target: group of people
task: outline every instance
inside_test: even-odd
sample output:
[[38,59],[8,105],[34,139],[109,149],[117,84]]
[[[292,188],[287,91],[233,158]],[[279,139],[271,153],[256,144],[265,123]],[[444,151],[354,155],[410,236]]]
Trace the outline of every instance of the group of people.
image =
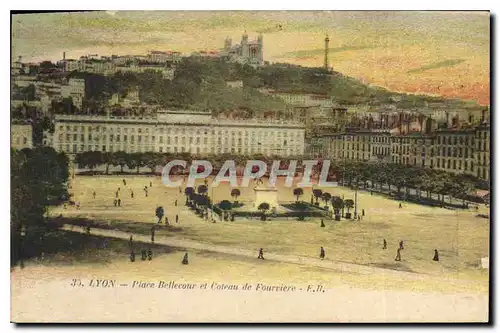
[[[114,206],[117,207],[117,206],[120,207],[121,205],[121,199],[119,198],[119,194],[121,190],[121,189],[119,186],[118,188],[115,192]],[[148,187],[147,184],[144,188],[145,196],[148,197]],[[133,200],[134,196],[134,192],[131,188],[130,190],[130,196]],[[94,200],[95,198],[96,200],[96,191],[94,190],[92,194]],[[122,179],[123,185],[126,186],[127,184],[126,180],[124,179]],[[149,186],[150,187],[152,187],[152,181],[150,181]],[[80,207],[79,203],[76,205],[78,210]]]
[[[401,251],[404,250],[404,244],[403,240],[400,240],[395,259],[395,261],[401,261]],[[439,261],[439,253],[437,249],[435,249],[434,252],[434,256],[432,260],[435,261]],[[383,239],[383,245],[382,249],[387,249],[387,243],[386,239]]]
[[[147,249],[149,250],[142,249],[141,252],[141,260],[146,261],[144,260],[148,260],[151,261],[153,257],[153,252],[151,248]],[[133,244],[133,236],[130,236],[129,241],[130,255],[129,257],[131,262],[134,262],[136,257]]]

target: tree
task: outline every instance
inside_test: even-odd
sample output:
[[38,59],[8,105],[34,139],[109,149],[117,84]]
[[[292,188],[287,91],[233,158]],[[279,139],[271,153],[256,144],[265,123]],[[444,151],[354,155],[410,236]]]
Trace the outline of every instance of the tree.
[[236,204],[237,200],[237,199],[241,194],[240,190],[235,188],[231,190],[231,197],[233,197]]
[[232,204],[231,202],[227,200],[224,200],[219,203],[219,207],[223,212],[223,219],[226,220],[227,220],[227,215],[229,210],[230,211],[232,208]]
[[[66,185],[69,176],[68,163],[68,157],[63,153],[57,153],[54,149],[46,147],[31,149],[11,150],[11,167],[10,171],[11,179],[11,205],[10,209],[11,215],[11,265],[15,265],[20,256],[35,254],[41,251],[38,241],[45,231],[44,214],[51,203],[58,204],[68,198]],[[21,238],[21,231],[24,227],[26,231],[26,237]]]
[[266,219],[266,212],[270,209],[270,205],[268,203],[264,202],[263,202],[259,204],[258,209],[258,210],[262,212],[262,216],[261,218],[264,222]]
[[102,161],[104,164],[106,168],[105,170],[105,174],[108,175],[109,173],[109,166],[114,164],[115,162],[115,157],[113,153],[111,152],[103,152],[102,155]]
[[351,217],[350,208],[351,210],[354,206],[354,201],[351,199],[346,199],[344,202],[344,204],[347,210],[346,217],[346,218],[350,218]]
[[186,187],[184,191],[184,194],[188,197],[194,193],[194,191],[193,187]]
[[139,174],[140,167],[144,167],[146,164],[146,157],[144,153],[131,153],[129,157],[129,162],[128,160],[127,164],[129,167],[130,168],[136,168],[136,173]]
[[325,191],[322,195],[322,199],[325,203],[325,205],[327,205],[331,198],[332,197],[330,193],[326,192]]
[[156,208],[155,213],[156,217],[158,217],[158,223],[160,223],[164,215],[164,210],[162,206],[160,206]]
[[298,202],[300,197],[304,194],[304,192],[302,188],[297,188],[293,190],[293,195],[296,196],[296,202]]
[[336,220],[340,220],[340,211],[344,206],[344,202],[342,198],[338,196],[333,196],[331,199],[331,203],[334,210],[335,218]]
[[113,164],[115,166],[120,166],[120,172],[123,173],[123,169],[127,164],[128,155],[126,152],[122,151],[117,151],[119,152],[114,153]]
[[205,185],[199,185],[197,189],[198,194],[202,195],[206,195],[208,190],[207,186]]
[[318,189],[314,189],[313,192],[313,196],[314,196],[316,200],[316,204],[318,204],[318,200],[322,195],[322,190]]

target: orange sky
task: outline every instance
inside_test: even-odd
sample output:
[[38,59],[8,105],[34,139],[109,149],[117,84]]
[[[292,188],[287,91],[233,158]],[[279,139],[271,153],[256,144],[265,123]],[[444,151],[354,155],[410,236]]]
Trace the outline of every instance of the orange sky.
[[320,12],[316,11],[218,12],[156,12],[98,12],[88,13],[15,15],[12,20],[13,58],[22,55],[25,61],[59,60],[65,50],[68,57],[75,58],[87,53],[110,54],[144,54],[149,50],[177,50],[183,52],[218,49],[222,47],[224,38],[229,35],[235,43],[240,41],[242,32],[246,30],[251,40],[261,31],[264,36],[264,58],[272,62],[288,62],[309,66],[321,66],[323,62],[324,35],[328,33],[330,40],[330,63],[336,70],[359,79],[368,84],[386,87],[394,91],[432,94],[474,100],[482,104],[489,104],[490,39],[489,12]]

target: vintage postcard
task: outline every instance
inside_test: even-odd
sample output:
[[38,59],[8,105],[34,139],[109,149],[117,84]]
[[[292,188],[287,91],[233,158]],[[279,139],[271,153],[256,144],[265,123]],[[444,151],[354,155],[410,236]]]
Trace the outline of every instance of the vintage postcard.
[[490,12],[482,11],[95,11],[91,12],[13,13],[11,37],[11,321],[17,323],[200,323],[241,322],[330,323],[394,323],[489,322],[490,246]]

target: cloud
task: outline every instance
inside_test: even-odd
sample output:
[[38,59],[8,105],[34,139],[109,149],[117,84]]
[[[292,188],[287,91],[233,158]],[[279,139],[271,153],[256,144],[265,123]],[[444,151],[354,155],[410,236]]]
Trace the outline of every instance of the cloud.
[[407,72],[409,74],[415,74],[424,72],[429,70],[448,67],[452,67],[466,61],[467,60],[461,59],[452,59],[448,60],[437,62],[423,66],[419,68],[412,69]]

